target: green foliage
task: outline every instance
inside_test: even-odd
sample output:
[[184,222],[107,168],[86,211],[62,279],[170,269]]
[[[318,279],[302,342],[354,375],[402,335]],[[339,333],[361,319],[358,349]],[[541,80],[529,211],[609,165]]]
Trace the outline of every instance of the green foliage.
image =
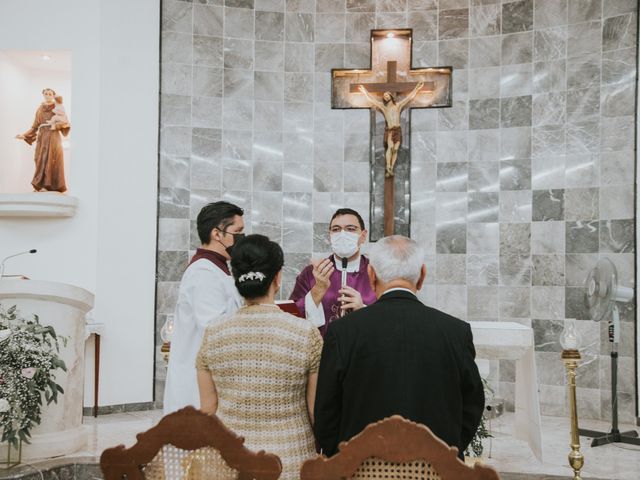
[[[486,438],[492,438],[492,436],[486,427],[486,421],[484,413],[480,419],[480,423],[476,432],[465,452],[466,456],[480,457],[484,451],[484,447],[482,441]],[[485,397],[485,404],[494,397],[494,392],[486,379],[482,378]]]
[[6,310],[0,308],[0,425],[2,432],[0,442],[7,442],[17,448],[20,439],[28,444],[32,428],[40,423],[44,397],[47,405],[58,400],[58,395],[64,393],[62,387],[56,383],[55,370],[66,371],[65,363],[59,356],[60,342],[66,347],[67,337],[57,337],[54,327],[41,325],[38,316],[34,315],[33,320],[28,320],[19,315],[15,305]]

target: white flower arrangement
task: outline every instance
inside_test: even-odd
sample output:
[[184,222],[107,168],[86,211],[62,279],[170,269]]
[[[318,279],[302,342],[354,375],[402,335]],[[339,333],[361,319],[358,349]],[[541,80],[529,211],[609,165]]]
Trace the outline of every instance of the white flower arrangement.
[[258,279],[259,281],[263,281],[266,277],[264,273],[260,272],[254,272],[252,271],[242,275],[238,278],[238,282],[241,283],[247,280],[251,280]]
[[15,306],[5,311],[0,306],[0,429],[2,433],[0,442],[7,442],[17,448],[20,440],[28,443],[32,428],[40,423],[43,403],[43,394],[47,404],[57,402],[58,394],[64,394],[62,387],[55,382],[55,371],[59,369],[66,372],[66,367],[59,355],[59,341],[66,345],[66,337],[57,337],[53,327],[41,325],[36,314],[31,321],[19,316]]

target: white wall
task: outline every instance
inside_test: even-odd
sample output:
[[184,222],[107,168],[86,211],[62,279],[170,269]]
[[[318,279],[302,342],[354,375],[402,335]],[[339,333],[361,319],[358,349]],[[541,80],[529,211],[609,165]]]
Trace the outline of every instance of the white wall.
[[[0,5],[0,50],[65,50],[71,53],[73,64],[71,81],[73,101],[71,148],[72,163],[66,173],[69,194],[79,198],[79,207],[75,217],[67,219],[0,219],[0,257],[28,248],[37,248],[40,253],[15,260],[6,270],[26,274],[32,278],[69,283],[88,289],[96,294],[96,305],[92,314],[94,321],[105,323],[101,354],[100,405],[108,405],[151,401],[153,388],[153,360],[157,176],[158,93],[159,87],[159,0],[108,0],[72,0],[54,3],[41,0],[1,0]],[[85,405],[93,405],[92,387],[85,390]],[[92,366],[88,362],[86,386],[93,385]],[[34,105],[30,102],[23,107],[33,116]],[[15,153],[0,151],[0,157]]]

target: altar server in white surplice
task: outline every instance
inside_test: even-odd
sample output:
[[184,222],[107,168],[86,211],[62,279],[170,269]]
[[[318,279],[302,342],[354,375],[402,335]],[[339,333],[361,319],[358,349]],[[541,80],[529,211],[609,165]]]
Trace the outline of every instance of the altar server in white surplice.
[[227,264],[233,247],[244,235],[243,210],[235,205],[220,201],[205,206],[200,212],[197,218],[197,229],[202,245],[196,252],[182,277],[174,317],[169,361],[164,396],[164,415],[189,405],[200,408],[200,404],[195,365],[196,356],[200,348],[205,328],[210,324],[236,312],[242,303]]

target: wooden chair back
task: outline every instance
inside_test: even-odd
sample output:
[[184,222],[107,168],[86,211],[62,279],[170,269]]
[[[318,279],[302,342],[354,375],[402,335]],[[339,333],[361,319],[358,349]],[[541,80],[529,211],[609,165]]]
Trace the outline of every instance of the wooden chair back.
[[156,426],[137,435],[137,441],[130,449],[122,445],[106,449],[101,455],[100,464],[105,480],[234,480],[277,480],[282,470],[281,460],[275,455],[260,451],[256,453],[249,450],[244,446],[244,440],[225,427],[216,416],[206,414],[192,407],[187,407],[162,418]]

